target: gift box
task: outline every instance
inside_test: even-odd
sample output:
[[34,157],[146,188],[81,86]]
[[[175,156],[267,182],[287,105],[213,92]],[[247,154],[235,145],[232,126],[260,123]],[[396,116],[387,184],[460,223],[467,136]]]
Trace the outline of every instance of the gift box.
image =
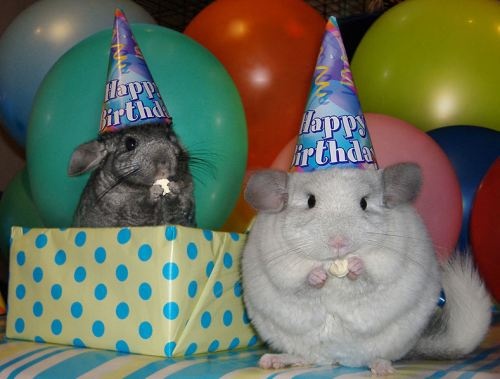
[[12,229],[7,325],[7,337],[12,338],[104,349],[158,356],[174,357],[254,346],[258,341],[244,310],[239,268],[240,255],[247,236],[241,234],[217,232],[178,226],[159,226],[155,227],[47,229],[37,228],[29,229],[17,227]]

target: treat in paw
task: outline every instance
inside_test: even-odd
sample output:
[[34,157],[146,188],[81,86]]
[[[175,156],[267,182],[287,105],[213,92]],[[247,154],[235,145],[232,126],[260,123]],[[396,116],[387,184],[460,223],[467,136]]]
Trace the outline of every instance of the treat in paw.
[[170,191],[169,185],[170,181],[166,178],[156,180],[153,184],[153,187],[158,186],[162,191],[161,196],[163,196],[171,192]]
[[308,364],[303,359],[289,354],[269,354],[269,353],[262,356],[259,361],[259,366],[264,369],[278,369],[291,366],[300,366]]
[[370,363],[370,368],[373,376],[383,376],[390,375],[395,373],[395,369],[392,366],[391,362],[387,360],[383,359],[376,359]]
[[349,273],[348,266],[348,260],[346,259],[338,259],[334,261],[333,261],[329,269],[329,273],[334,276],[341,278],[345,277]]
[[164,191],[162,187],[158,185],[152,185],[149,190],[150,194],[152,200],[155,201],[162,197]]
[[364,263],[362,259],[356,256],[353,256],[348,258],[348,265],[347,265],[349,273],[347,275],[349,279],[355,280],[364,270]]
[[321,267],[316,267],[308,274],[307,279],[308,284],[316,288],[322,288],[324,285],[328,276],[326,271]]

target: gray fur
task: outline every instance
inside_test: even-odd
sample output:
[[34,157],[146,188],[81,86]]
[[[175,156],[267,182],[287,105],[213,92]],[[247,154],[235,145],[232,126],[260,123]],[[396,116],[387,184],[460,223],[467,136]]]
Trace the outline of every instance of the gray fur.
[[[433,246],[426,229],[411,203],[417,197],[421,181],[420,168],[414,164],[398,164],[382,170],[336,169],[322,170],[310,173],[255,173],[249,182],[247,192],[252,193],[250,199],[253,205],[272,203],[286,192],[287,200],[280,212],[261,211],[257,216],[244,251],[242,261],[242,276],[245,302],[250,318],[261,336],[278,354],[265,354],[259,364],[265,368],[278,368],[290,365],[338,363],[349,366],[369,366],[376,375],[392,374],[391,361],[402,359],[410,354],[432,356],[440,350],[450,357],[457,357],[474,350],[488,328],[489,300],[480,280],[464,280],[473,270],[440,269]],[[349,274],[343,278],[332,277],[327,271],[335,259],[347,259]],[[448,297],[443,316],[436,314],[438,297],[443,286]],[[460,328],[468,330],[466,339],[456,338]],[[461,281],[466,284],[459,292],[452,289]],[[268,178],[282,178],[285,188]],[[261,189],[253,188],[256,184],[269,186]],[[440,341],[439,349],[434,349],[435,341]],[[313,194],[315,202],[309,201]]]
[[[172,128],[163,124],[150,124],[130,128],[117,132],[103,135],[96,140],[83,144],[76,148],[71,158],[68,170],[68,175],[77,175],[93,170],[85,188],[74,216],[73,226],[84,227],[140,226],[151,225],[176,224],[187,226],[195,226],[195,209],[192,177],[189,170],[189,155],[179,142]],[[161,178],[169,178],[171,192],[163,196],[161,187],[152,183]],[[136,147],[131,150],[127,149],[127,141],[129,146],[132,141],[136,141]]]

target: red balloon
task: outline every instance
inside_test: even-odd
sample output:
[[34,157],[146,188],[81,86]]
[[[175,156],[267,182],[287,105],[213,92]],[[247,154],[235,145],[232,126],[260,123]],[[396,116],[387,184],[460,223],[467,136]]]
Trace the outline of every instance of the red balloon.
[[301,0],[217,0],[204,9],[191,21],[184,33],[193,38],[211,51],[226,68],[232,77],[240,93],[246,114],[249,140],[247,169],[267,168],[285,144],[298,133],[313,75],[315,65],[326,23],[322,16],[313,8]]
[[[453,167],[446,155],[435,141],[424,132],[404,121],[385,115],[370,113],[364,113],[379,167],[383,168],[399,162],[416,162],[421,166],[423,174],[423,188],[416,202],[415,206],[427,226],[438,256],[443,262],[453,252],[460,232],[462,213],[462,204],[460,186]],[[271,167],[284,170],[289,170],[297,138],[296,135],[285,144],[282,150],[277,156]]]
[[470,237],[472,250],[480,273],[488,289],[496,300],[500,302],[500,238],[499,234],[500,230],[500,158],[497,158],[483,179],[476,193],[471,212],[470,227]]

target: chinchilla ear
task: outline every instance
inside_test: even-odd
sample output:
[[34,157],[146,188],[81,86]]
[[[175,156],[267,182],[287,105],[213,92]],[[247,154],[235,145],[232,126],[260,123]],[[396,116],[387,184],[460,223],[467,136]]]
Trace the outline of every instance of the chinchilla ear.
[[263,170],[253,173],[249,179],[244,194],[245,200],[253,207],[257,210],[270,213],[277,213],[284,209],[288,200],[288,194],[287,187],[288,175],[286,172],[277,170]]
[[382,176],[384,191],[384,202],[387,207],[392,208],[398,205],[413,202],[419,193],[422,183],[422,176],[420,166],[414,163],[401,163],[386,167],[383,171]]
[[107,151],[103,143],[98,141],[94,141],[85,143],[77,147],[74,151],[71,157],[70,162],[68,169],[68,175],[73,176],[79,175],[93,169],[100,164],[107,154]]

